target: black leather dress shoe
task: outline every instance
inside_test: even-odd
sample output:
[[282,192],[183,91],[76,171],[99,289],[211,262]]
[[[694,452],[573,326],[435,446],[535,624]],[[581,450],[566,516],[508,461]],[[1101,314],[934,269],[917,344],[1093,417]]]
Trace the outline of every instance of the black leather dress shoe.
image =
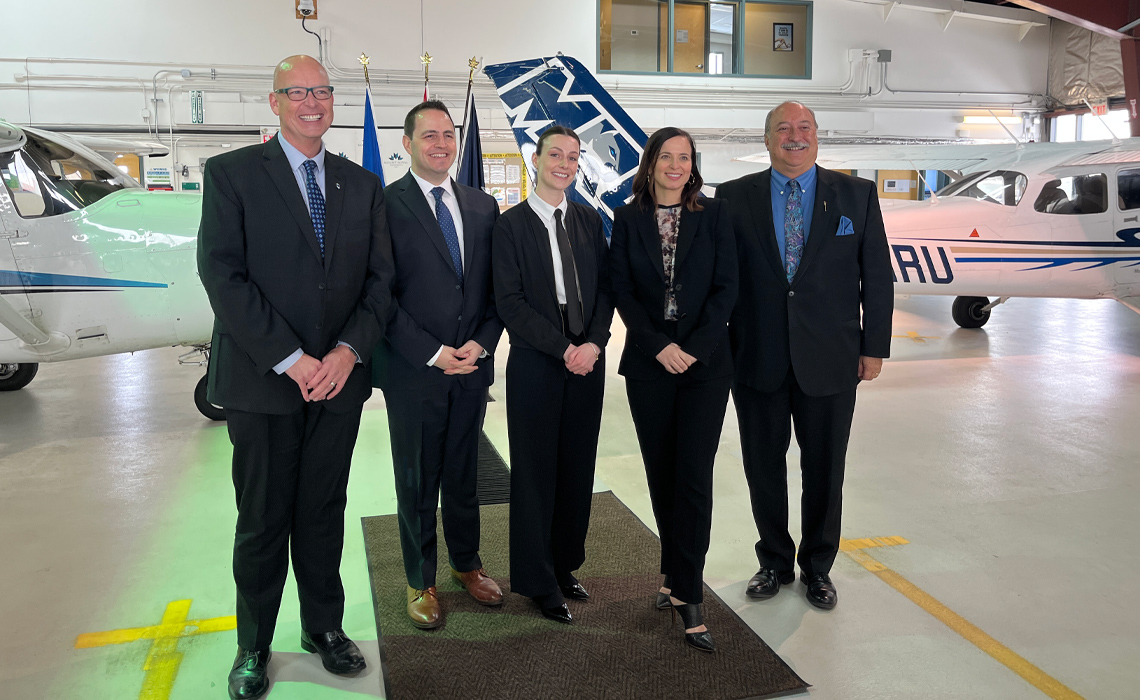
[[571,624],[573,619],[568,607],[565,603],[556,606],[546,607],[540,605],[540,610],[544,617],[565,624]]
[[577,600],[588,600],[590,596],[586,589],[582,586],[580,582],[575,581],[573,584],[567,585],[560,585],[559,588],[564,597]]
[[329,632],[311,635],[302,629],[301,636],[301,646],[306,651],[319,654],[324,667],[332,673],[340,675],[348,675],[358,673],[366,667],[366,663],[357,645],[348,638],[341,629]]
[[836,588],[827,574],[816,574],[809,576],[802,571],[799,578],[807,587],[806,599],[815,607],[826,610],[832,610],[837,605],[837,595]]
[[746,595],[751,598],[758,599],[769,599],[778,593],[781,584],[786,585],[791,584],[795,579],[795,572],[778,572],[774,569],[762,566],[755,575],[749,580],[746,590]]
[[271,651],[267,649],[260,651],[251,651],[239,648],[236,659],[228,677],[228,692],[231,700],[252,700],[262,697],[269,688],[268,672],[268,664],[271,657]]

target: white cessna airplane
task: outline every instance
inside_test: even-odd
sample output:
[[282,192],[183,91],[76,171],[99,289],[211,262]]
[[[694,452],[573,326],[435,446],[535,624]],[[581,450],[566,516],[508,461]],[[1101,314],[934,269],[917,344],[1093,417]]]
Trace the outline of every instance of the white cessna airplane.
[[[196,246],[201,207],[201,195],[149,192],[104,158],[72,138],[0,122],[0,391],[22,389],[35,375],[40,362],[54,362],[168,346],[189,346],[183,360],[201,365],[206,361],[213,316],[196,270]],[[211,417],[220,418],[218,410],[205,402],[203,381],[194,395],[201,411]]]
[[[1051,143],[1015,145],[820,146],[819,164],[836,169],[942,170],[956,179],[930,200],[919,202],[881,202],[892,255],[897,293],[954,295],[953,317],[962,327],[979,327],[988,320],[991,308],[1011,297],[1113,298],[1140,312],[1140,138],[1113,142]],[[614,207],[627,201],[646,135],[579,61],[566,55],[487,66],[523,154],[533,151],[536,138],[550,124],[568,125],[583,136],[583,165],[570,196],[594,207],[608,222]],[[766,167],[767,153],[741,159]]]

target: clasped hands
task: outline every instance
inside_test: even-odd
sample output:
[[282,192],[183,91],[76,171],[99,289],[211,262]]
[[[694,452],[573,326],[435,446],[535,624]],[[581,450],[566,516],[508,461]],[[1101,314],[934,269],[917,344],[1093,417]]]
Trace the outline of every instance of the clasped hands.
[[665,368],[669,372],[673,374],[682,374],[697,361],[697,358],[685,352],[675,343],[670,343],[655,357]]
[[332,399],[342,390],[357,361],[356,353],[346,345],[338,345],[320,361],[307,354],[302,355],[285,373],[298,385],[304,399],[308,402]]
[[459,348],[454,348],[444,345],[441,350],[433,365],[442,370],[447,375],[459,375],[470,374],[478,369],[476,362],[484,352],[484,348],[472,339]]
[[584,376],[592,371],[600,354],[596,347],[593,343],[588,342],[577,346],[570,344],[564,352],[563,358],[567,370],[577,375]]

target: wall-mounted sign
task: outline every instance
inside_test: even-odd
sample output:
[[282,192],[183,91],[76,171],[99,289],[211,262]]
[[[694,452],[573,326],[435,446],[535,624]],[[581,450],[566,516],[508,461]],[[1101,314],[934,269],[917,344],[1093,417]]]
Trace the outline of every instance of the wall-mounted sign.
[[200,90],[189,90],[190,98],[191,124],[204,124],[204,93]]
[[912,180],[905,180],[887,179],[883,181],[883,191],[886,193],[909,193],[916,182]]
[[522,154],[516,153],[488,153],[483,155],[484,179],[488,193],[494,197],[503,211],[521,202],[527,195],[527,172],[523,164]]
[[780,51],[789,52],[793,51],[793,31],[794,25],[791,23],[773,23],[773,51]]

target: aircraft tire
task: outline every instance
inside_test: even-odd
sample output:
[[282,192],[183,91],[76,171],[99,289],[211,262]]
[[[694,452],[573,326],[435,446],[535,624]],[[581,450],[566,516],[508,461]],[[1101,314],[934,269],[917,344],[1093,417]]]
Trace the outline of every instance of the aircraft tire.
[[990,303],[988,297],[963,297],[955,297],[952,308],[953,319],[961,328],[979,328],[985,325],[990,317],[990,310],[983,310],[984,307]]
[[203,375],[197,384],[194,391],[194,401],[197,408],[203,416],[213,421],[225,421],[225,410],[209,402],[207,398],[207,375]]
[[22,389],[29,384],[38,372],[38,363],[22,363],[16,364],[0,363],[0,391],[14,391]]

